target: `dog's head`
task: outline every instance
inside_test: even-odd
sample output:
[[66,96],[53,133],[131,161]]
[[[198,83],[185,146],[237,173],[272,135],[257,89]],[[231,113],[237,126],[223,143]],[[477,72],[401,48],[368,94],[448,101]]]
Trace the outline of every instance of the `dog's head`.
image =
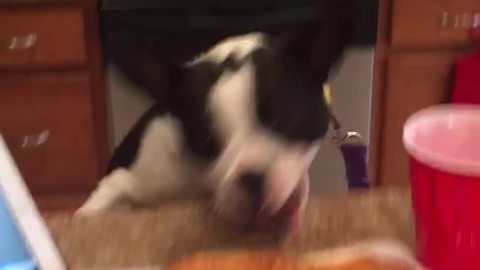
[[275,224],[295,225],[301,216],[301,210],[305,203],[308,192],[308,170],[320,144],[329,127],[329,114],[321,86],[327,78],[331,66],[342,52],[343,44],[340,25],[335,22],[324,22],[300,34],[275,37],[258,33],[230,38],[219,43],[211,49],[188,64],[180,96],[190,98],[182,107],[178,113],[183,120],[187,142],[194,153],[212,158],[214,162],[211,172],[217,209],[220,215],[240,224],[266,224],[276,219]]

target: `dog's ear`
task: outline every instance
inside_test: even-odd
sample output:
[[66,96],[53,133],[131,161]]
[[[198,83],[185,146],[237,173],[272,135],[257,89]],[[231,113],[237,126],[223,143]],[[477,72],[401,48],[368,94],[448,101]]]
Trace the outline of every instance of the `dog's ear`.
[[338,14],[328,18],[323,18],[309,24],[305,27],[283,35],[278,38],[277,46],[280,50],[308,63],[312,69],[316,77],[320,83],[326,81],[332,67],[341,57],[348,40],[352,32],[352,22],[351,17],[346,14]]

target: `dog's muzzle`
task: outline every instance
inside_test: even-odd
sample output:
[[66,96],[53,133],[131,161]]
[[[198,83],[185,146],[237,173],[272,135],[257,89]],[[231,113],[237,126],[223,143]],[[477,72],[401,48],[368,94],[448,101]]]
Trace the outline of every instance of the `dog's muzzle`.
[[276,207],[272,208],[267,199],[270,196],[267,196],[267,186],[265,174],[257,172],[245,172],[240,176],[239,183],[241,187],[248,195],[253,202],[253,210],[250,224],[254,230],[264,231],[271,229],[284,229],[289,230],[290,226],[294,226],[298,218],[298,212],[301,206],[304,194],[303,189],[300,185],[292,192],[280,208]]

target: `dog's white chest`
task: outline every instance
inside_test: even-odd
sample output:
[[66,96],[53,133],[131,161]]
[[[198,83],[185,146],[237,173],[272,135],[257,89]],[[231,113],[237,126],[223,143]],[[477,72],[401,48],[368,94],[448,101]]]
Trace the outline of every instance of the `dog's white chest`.
[[131,174],[137,179],[137,184],[132,190],[134,196],[142,200],[150,200],[154,201],[160,198],[162,200],[178,196],[182,196],[186,193],[196,192],[201,189],[206,176],[206,168],[193,161],[191,156],[184,150],[183,136],[180,124],[177,120],[169,116],[158,117],[149,123],[142,138],[136,158],[130,169]]

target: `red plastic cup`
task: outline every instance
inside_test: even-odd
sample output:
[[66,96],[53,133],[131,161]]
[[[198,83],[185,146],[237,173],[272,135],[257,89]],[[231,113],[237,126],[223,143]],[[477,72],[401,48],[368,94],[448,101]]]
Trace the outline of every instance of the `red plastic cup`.
[[420,261],[428,268],[434,270],[480,270],[480,106],[468,105],[439,105],[421,111],[413,115],[406,123],[404,129],[404,144],[410,156],[410,174],[412,194],[412,202],[415,218],[417,245],[417,255]]

